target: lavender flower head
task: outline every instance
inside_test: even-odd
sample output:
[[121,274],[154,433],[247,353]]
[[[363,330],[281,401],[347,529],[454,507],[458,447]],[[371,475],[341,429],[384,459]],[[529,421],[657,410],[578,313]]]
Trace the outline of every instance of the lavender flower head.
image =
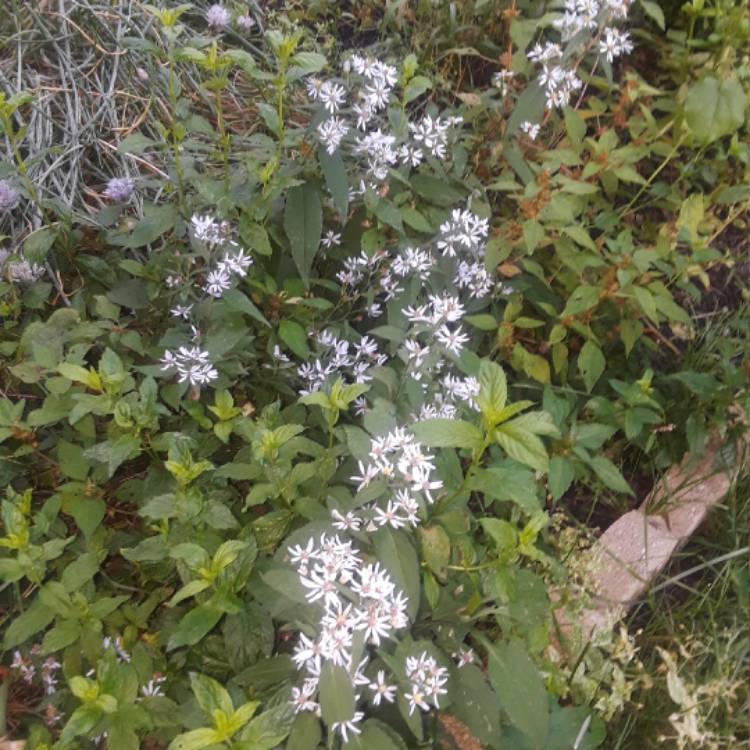
[[219,30],[227,28],[231,21],[231,15],[229,10],[222,5],[217,3],[210,7],[206,14],[206,20],[209,27]]
[[237,26],[244,31],[248,32],[254,27],[255,21],[252,16],[248,14],[245,14],[237,17],[236,22]]
[[132,179],[125,177],[114,177],[109,180],[103,195],[107,198],[116,202],[126,202],[131,198],[134,188],[134,184]]
[[13,209],[17,206],[20,200],[20,194],[12,186],[8,180],[0,180],[0,213],[4,213]]

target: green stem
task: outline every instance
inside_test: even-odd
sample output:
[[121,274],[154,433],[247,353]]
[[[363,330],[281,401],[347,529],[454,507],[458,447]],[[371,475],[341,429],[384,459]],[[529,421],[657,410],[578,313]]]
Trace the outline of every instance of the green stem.
[[0,737],[4,737],[7,732],[6,712],[8,692],[10,681],[9,677],[0,684]]
[[658,167],[652,172],[647,181],[643,184],[638,192],[620,212],[618,218],[622,218],[630,212],[632,207],[644,192],[648,189],[659,174],[666,167],[682,145],[686,137],[684,134],[678,140],[669,153]]
[[175,87],[175,68],[170,49],[168,88],[168,92],[171,109],[171,144],[173,153],[175,170],[177,180],[178,198],[180,207],[184,213],[185,209],[184,190],[184,174],[180,158],[180,141],[177,137],[177,99]]
[[225,188],[228,192],[229,186],[229,141],[226,133],[224,116],[223,111],[223,101],[221,95],[221,90],[215,91],[215,97],[217,116],[217,128],[219,135],[219,140],[224,176]]

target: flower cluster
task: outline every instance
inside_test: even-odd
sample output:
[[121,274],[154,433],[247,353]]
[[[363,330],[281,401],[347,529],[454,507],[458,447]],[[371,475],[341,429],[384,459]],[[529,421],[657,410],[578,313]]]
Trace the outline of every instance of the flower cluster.
[[440,160],[446,159],[451,129],[462,122],[461,118],[423,115],[419,121],[409,123],[398,132],[393,130],[386,114],[398,79],[396,67],[371,57],[354,54],[343,63],[343,73],[349,89],[342,83],[335,80],[322,81],[314,76],[306,80],[308,98],[319,103],[326,118],[316,128],[321,143],[330,155],[341,149],[350,133],[356,134],[349,141],[351,157],[363,167],[363,175],[350,190],[350,198],[364,194],[367,189],[374,189],[387,178],[390,170],[402,166],[408,169],[419,166],[428,155]]
[[134,183],[132,179],[125,177],[113,177],[108,182],[103,194],[107,198],[115,202],[122,203],[127,202],[132,196],[134,188]]
[[410,715],[417,707],[424,711],[430,711],[428,701],[432,701],[434,707],[439,709],[439,696],[447,693],[445,686],[448,680],[448,672],[447,668],[439,666],[434,657],[423,652],[419,657],[406,657],[406,677],[411,682],[410,691],[404,695],[409,705]]
[[[348,671],[352,680],[352,691],[364,686],[373,692],[372,703],[378,706],[382,700],[393,702],[396,688],[385,683],[382,670],[373,681],[365,673],[369,660],[368,655],[355,664],[352,655],[355,633],[362,632],[365,645],[380,646],[383,640],[410,623],[406,614],[407,598],[395,585],[387,571],[379,563],[365,564],[351,541],[342,541],[339,537],[322,534],[318,545],[312,537],[305,546],[299,545],[288,549],[291,562],[296,566],[300,582],[307,591],[306,600],[322,604],[322,613],[315,638],[301,633],[292,658],[297,668],[306,674],[302,687],[293,687],[291,701],[296,712],[307,711],[319,712],[319,704],[316,700],[323,663],[329,662]],[[356,710],[351,719],[331,726],[347,741],[349,732],[360,733],[357,724],[365,714]]]
[[211,362],[209,353],[196,346],[190,347],[182,346],[175,352],[166,349],[161,360],[162,366],[162,371],[176,370],[179,382],[187,382],[192,386],[199,386],[212,382],[218,378],[218,373]]
[[[58,682],[56,674],[62,665],[52,657],[48,657],[42,663],[39,670],[44,691],[46,695],[53,695],[56,691]],[[20,651],[16,650],[11,665],[11,669],[17,671],[21,678],[28,684],[32,683],[37,673],[37,670],[31,657],[23,657]],[[31,649],[31,656],[40,652],[40,647],[37,645]]]
[[[469,339],[461,322],[468,304],[494,294],[507,295],[510,290],[491,275],[484,260],[490,222],[466,208],[456,208],[450,212],[433,241],[421,247],[408,246],[392,251],[384,249],[345,258],[337,277],[342,286],[342,299],[350,303],[359,299],[366,300],[365,314],[371,318],[379,317],[387,303],[403,294],[409,279],[418,278],[427,292],[425,298],[403,308],[402,313],[408,324],[400,355],[406,365],[409,377],[420,383],[424,391],[424,402],[413,417],[422,419],[436,417],[455,418],[461,402],[474,409],[473,399],[478,387],[474,378],[464,378],[451,371],[453,360],[460,356]],[[317,337],[317,343],[326,349],[318,358],[297,368],[297,375],[303,382],[299,391],[302,396],[320,389],[328,379],[341,378],[346,381],[365,382],[370,381],[369,367],[388,364],[387,357],[379,352],[376,344],[368,335],[353,345],[327,331]],[[368,409],[365,396],[355,401],[356,413],[363,414]],[[429,293],[429,287],[443,290],[439,293]]]
[[368,336],[362,336],[358,342],[351,343],[334,335],[331,331],[326,330],[313,336],[315,341],[322,351],[320,356],[310,363],[305,363],[297,368],[297,374],[304,381],[304,386],[300,391],[301,396],[320,390],[327,380],[333,376],[357,383],[363,383],[372,379],[371,368],[383,365],[387,360],[387,356],[379,352],[376,342]]
[[11,256],[8,251],[0,249],[0,269],[3,269],[11,282],[27,285],[33,284],[37,281],[45,274],[45,267],[35,263],[31,263],[25,259],[8,260]]
[[[371,505],[363,510],[373,512],[375,527],[387,524],[396,527],[408,524],[415,527],[418,522],[416,513],[418,504],[413,495],[421,493],[427,502],[433,503],[432,491],[443,488],[442,481],[433,479],[432,474],[435,469],[432,456],[425,453],[421,444],[417,442],[412,434],[402,428],[397,428],[384,436],[375,438],[371,442],[368,463],[358,462],[359,474],[350,478],[357,484],[358,492],[369,486],[376,479],[386,480],[389,491],[395,491],[395,497],[389,499],[386,510]],[[403,517],[396,517],[396,514],[403,511]],[[368,525],[368,530],[372,530],[373,526]]]
[[[232,237],[233,231],[229,222],[219,222],[211,214],[201,215],[196,214],[191,217],[191,234],[196,241],[204,244],[210,253],[217,253],[220,257],[206,273],[200,289],[205,296],[215,299],[221,298],[235,284],[235,279],[245,277],[253,264],[253,259]],[[190,347],[182,346],[176,353],[166,350],[162,359],[163,372],[176,367],[180,382],[188,381],[192,385],[208,384],[217,378],[218,374],[210,360],[208,353],[196,346]],[[171,316],[190,322],[194,304],[187,299],[192,287],[182,277],[170,275],[166,280],[168,287],[182,289],[182,301],[170,309]],[[192,342],[196,342],[200,336],[199,328],[191,324]]]
[[[610,63],[617,57],[632,51],[633,47],[628,34],[609,25],[615,21],[625,19],[629,10],[630,0],[565,0],[564,13],[552,23],[560,33],[561,41],[568,44],[567,49],[554,42],[538,43],[527,53],[528,59],[542,68],[537,80],[545,91],[547,109],[556,109],[568,106],[574,93],[582,88],[583,84],[576,71],[577,55],[571,55],[571,44],[574,51],[580,49],[585,52],[588,48],[589,40],[593,38],[598,52]],[[539,124],[526,121],[519,127],[533,142],[539,133]],[[494,82],[504,96],[507,91],[508,72],[501,70]]]
[[0,214],[14,209],[20,201],[20,194],[14,188],[8,180],[0,180]]

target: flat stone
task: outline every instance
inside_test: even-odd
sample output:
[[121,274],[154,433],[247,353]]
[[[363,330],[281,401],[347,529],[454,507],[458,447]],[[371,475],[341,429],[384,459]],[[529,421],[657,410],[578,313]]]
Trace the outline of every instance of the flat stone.
[[[554,611],[559,630],[564,641],[590,638],[595,630],[611,627],[626,614],[629,608],[644,595],[653,581],[666,566],[671,558],[703,522],[711,509],[726,496],[742,463],[739,455],[745,448],[744,442],[737,446],[737,454],[725,455],[723,438],[717,433],[710,438],[701,456],[686,456],[679,464],[670,468],[637,510],[629,511],[611,525],[596,542],[591,551],[593,557],[592,606],[584,610],[573,623],[563,606]],[[559,592],[551,594],[553,602],[559,600]],[[566,644],[554,643],[558,650],[560,646]]]

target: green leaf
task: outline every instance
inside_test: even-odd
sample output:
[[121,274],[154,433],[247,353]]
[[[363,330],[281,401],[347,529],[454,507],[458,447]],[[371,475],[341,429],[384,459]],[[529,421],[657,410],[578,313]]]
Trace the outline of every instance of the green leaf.
[[530,514],[540,510],[541,506],[537,494],[537,483],[532,472],[525,468],[514,464],[512,468],[500,467],[493,467],[476,471],[471,477],[467,489],[481,492],[493,499],[515,503]]
[[589,466],[593,469],[599,479],[609,488],[618,492],[622,492],[634,496],[633,491],[619,470],[610,460],[603,456],[598,456],[588,461]]
[[494,426],[500,419],[507,400],[507,380],[503,369],[495,363],[485,359],[481,361],[478,378],[480,389],[476,401],[487,425]]
[[588,285],[580,285],[571,293],[560,317],[572,316],[577,315],[594,307],[599,303],[599,288]]
[[111,478],[122,463],[139,455],[141,451],[140,438],[130,434],[125,434],[113,440],[109,440],[98,444],[86,450],[84,454],[85,458],[102,463],[106,463],[108,467],[108,477]]
[[239,614],[226,616],[222,629],[225,647],[231,663],[236,671],[253,665],[261,656],[267,657],[271,655],[274,645],[275,632],[270,615],[260,607],[256,605],[244,607]]
[[423,557],[429,568],[439,576],[445,575],[445,566],[449,565],[451,554],[451,544],[448,535],[442,527],[438,525],[418,528]]
[[263,255],[272,255],[272,250],[267,231],[263,226],[253,221],[250,213],[243,213],[240,218],[239,225],[239,232],[241,240],[252,250]]
[[55,614],[54,610],[44,604],[37,598],[26,610],[12,620],[5,632],[3,643],[3,649],[9,650],[24,642],[45,628],[54,620]]
[[189,611],[180,621],[170,637],[167,646],[168,651],[188,645],[193,645],[199,642],[204,636],[208,634],[219,621],[224,613],[209,601]]
[[377,558],[381,561],[392,577],[397,585],[408,598],[407,613],[412,621],[415,617],[419,608],[420,591],[419,564],[416,552],[408,536],[401,531],[391,529],[387,527],[383,527],[374,533],[373,538]]
[[334,205],[342,218],[347,216],[349,204],[349,189],[346,170],[341,154],[338,150],[331,156],[324,148],[320,147],[317,152],[318,159],[325,179],[326,185],[331,195]]
[[133,309],[141,309],[149,306],[149,298],[146,284],[143,280],[137,279],[130,279],[105,294],[109,301],[119,305]]
[[518,418],[502,424],[496,428],[494,433],[496,441],[510,457],[538,471],[546,472],[548,468],[548,456],[545,446],[539,437],[522,425],[518,425]]
[[472,663],[461,668],[457,672],[453,693],[453,700],[451,712],[468,726],[474,736],[484,745],[489,747],[494,745],[500,732],[500,713],[498,709],[498,699],[479,668]]
[[69,442],[63,439],[59,439],[57,446],[57,454],[61,472],[66,476],[81,481],[85,481],[90,467],[88,463],[84,458],[84,452],[81,446]]
[[320,705],[323,719],[329,727],[336,722],[350,721],[354,714],[355,708],[354,686],[346,670],[327,660],[321,670],[319,687]]
[[284,228],[291,245],[293,258],[303,280],[307,286],[314,258],[318,250],[322,231],[322,209],[320,195],[317,188],[311,182],[289,188],[284,215]]
[[544,748],[547,739],[549,719],[547,694],[541,677],[536,666],[520,641],[515,640],[506,644],[492,645],[484,639],[488,654],[488,670],[492,684],[508,717],[513,725],[528,738],[534,748]]
[[574,479],[575,475],[574,468],[572,462],[565,458],[558,456],[551,458],[549,466],[548,487],[553,500],[558,500],[563,496],[570,486]]
[[407,746],[396,732],[387,725],[374,719],[370,719],[363,724],[361,735],[355,736],[357,744],[355,746],[356,750],[406,750]]
[[305,712],[297,715],[292,726],[285,750],[316,750],[321,740],[322,734],[320,724],[320,720],[310,712]]
[[97,498],[77,497],[71,500],[66,507],[66,511],[72,516],[78,527],[83,533],[84,537],[87,539],[98,529],[107,511],[107,507],[103,501]]
[[446,180],[428,175],[420,174],[415,174],[410,180],[413,190],[419,195],[439,206],[450,206],[465,199],[463,194],[449,184]]
[[42,654],[46,655],[63,649],[75,642],[81,634],[81,630],[80,623],[76,620],[72,619],[63,621],[58,625],[46,633],[42,643]]
[[284,319],[279,323],[279,336],[284,343],[299,357],[306,360],[310,354],[307,344],[307,338],[305,330],[300,324],[295,321]]
[[237,289],[229,289],[224,293],[223,298],[224,302],[230,310],[243,313],[248,315],[264,325],[270,327],[270,324],[249,297]]
[[80,555],[65,568],[60,579],[63,586],[67,592],[71,593],[76,591],[93,578],[99,572],[100,559],[99,554],[91,552],[87,552]]
[[481,446],[483,439],[482,432],[474,425],[466,421],[450,419],[429,419],[414,424],[410,428],[418,441],[430,447],[452,447],[477,449]]
[[403,93],[404,99],[404,103],[409,103],[424,93],[432,87],[432,83],[429,78],[422,76],[414,76],[406,86]]
[[213,716],[214,712],[218,709],[222,711],[228,716],[234,712],[234,707],[229,694],[224,687],[211,677],[196,673],[190,673],[191,689],[200,707],[209,718]]
[[240,736],[241,740],[240,747],[246,750],[271,750],[279,745],[289,734],[295,715],[290,705],[285,701],[284,703],[268,710],[257,716],[245,727]]
[[102,712],[100,708],[92,704],[87,704],[78,707],[71,715],[60,735],[60,743],[64,744],[69,742],[75,737],[86,733],[93,728],[102,716]]
[[736,80],[728,79],[720,81],[713,77],[708,77],[689,87],[685,102],[685,114],[686,124],[696,139],[706,144],[737,131],[743,125],[745,118],[746,98],[742,85]]
[[509,554],[515,551],[518,541],[518,533],[515,527],[507,521],[502,519],[488,518],[480,518],[480,523],[485,532],[491,537],[498,551],[502,555]]
[[572,143],[577,145],[581,143],[585,135],[587,127],[584,119],[573,107],[566,107],[564,111],[564,120],[567,133]]
[[215,730],[210,728],[199,728],[177,736],[170,744],[167,750],[199,750],[221,742],[223,738],[222,735]]
[[589,393],[604,371],[606,363],[604,356],[600,348],[592,341],[587,341],[581,349],[578,359],[578,368],[584,381],[585,387]]
[[144,216],[135,226],[133,230],[126,239],[124,246],[133,249],[152,243],[163,234],[174,226],[179,214],[177,206],[167,203],[162,205],[144,204]]
[[653,19],[661,30],[665,31],[665,18],[664,13],[659,3],[652,0],[640,0],[640,3],[646,14]]

